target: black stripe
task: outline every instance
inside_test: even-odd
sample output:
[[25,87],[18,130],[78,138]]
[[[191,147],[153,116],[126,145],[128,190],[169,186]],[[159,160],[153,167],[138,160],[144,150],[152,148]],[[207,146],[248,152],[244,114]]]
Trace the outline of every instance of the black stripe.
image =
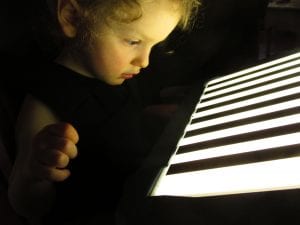
[[[212,97],[203,99],[202,102],[205,102],[220,98],[230,95],[253,89],[261,87],[274,83],[289,79],[296,77],[298,77],[300,75],[299,71],[298,73],[291,74],[287,76],[267,81],[253,85],[238,89],[238,90],[231,91],[226,93],[217,95]],[[204,97],[206,94],[207,93],[204,93]]]
[[[206,90],[205,94],[209,94],[213,92],[218,91],[223,89],[232,87],[245,83],[249,82],[266,77],[270,76],[274,74],[278,74],[278,73],[282,72],[299,67],[300,65],[300,64],[296,64],[298,65],[291,66],[280,70],[275,71],[262,75],[258,77],[249,78],[249,79],[232,84],[227,85],[213,90],[207,91]],[[223,82],[218,82],[220,83],[227,82],[225,81],[221,81]],[[257,72],[253,72],[251,73],[255,73]],[[246,74],[248,75],[252,74],[250,73],[251,74]],[[210,87],[212,86],[207,86]],[[288,77],[287,75],[286,77]],[[233,78],[232,80],[234,80]]]
[[201,128],[189,131],[185,134],[185,137],[188,137],[197,135],[209,132],[216,131],[228,128],[232,128],[238,126],[254,123],[256,122],[260,122],[272,119],[274,119],[299,113],[300,113],[300,105],[296,107],[282,110],[260,115],[238,120],[225,123],[222,123],[203,128]]
[[298,145],[294,145],[274,148],[268,150],[264,150],[252,152],[237,154],[226,156],[207,159],[193,161],[184,163],[174,164],[170,167],[167,174],[169,175],[179,173],[196,171],[201,170],[217,168],[245,164],[273,160],[291,157],[300,156],[300,144],[296,144]]
[[[212,84],[209,84],[208,87],[212,87],[221,83],[237,79],[254,73],[262,71],[268,69],[273,68],[273,67],[287,63],[300,59],[300,57],[296,58],[283,62],[279,64],[271,65],[273,66],[266,67],[262,69],[257,70],[246,73],[235,77],[226,79]],[[229,75],[231,74],[227,75],[228,76],[231,76]],[[226,75],[224,76],[225,78],[226,76]],[[216,79],[218,79],[217,77]]]
[[205,116],[198,118],[193,119],[191,122],[191,124],[192,124],[208,120],[220,117],[223,117],[227,115],[230,115],[258,108],[272,105],[288,101],[298,99],[300,98],[300,93],[295,93],[297,94],[294,94],[278,98],[266,101],[265,101],[250,105],[229,110],[213,114]]
[[[226,101],[212,105],[204,107],[197,109],[197,112],[205,110],[211,109],[222,106],[238,102],[242,101],[247,100],[258,97],[273,93],[289,89],[293,88],[298,87],[300,86],[300,82],[296,82],[291,84],[279,87],[269,90],[257,93],[242,97]],[[202,104],[202,101],[201,102]]]
[[300,123],[296,123],[296,124],[289,125],[273,128],[246,133],[227,137],[201,142],[191,144],[182,146],[181,145],[178,149],[177,154],[185,153],[208,148],[217,147],[224,145],[239,143],[258,139],[271,137],[276,136],[283,135],[300,131]]

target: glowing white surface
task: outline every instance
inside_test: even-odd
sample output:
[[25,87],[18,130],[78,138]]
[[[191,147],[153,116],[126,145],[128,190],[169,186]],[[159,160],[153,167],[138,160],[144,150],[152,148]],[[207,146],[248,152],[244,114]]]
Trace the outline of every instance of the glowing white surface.
[[297,100],[293,100],[268,106],[242,112],[233,114],[226,116],[208,120],[188,125],[186,129],[188,131],[207,127],[212,126],[218,124],[235,121],[239,120],[253,117],[279,111],[281,110],[288,109],[292,108],[298,105],[300,106],[300,99],[295,99]]
[[210,81],[208,84],[213,84],[224,81],[225,80],[237,77],[245,74],[250,73],[263,69],[280,64],[286,62],[290,60],[296,59],[300,57],[300,52],[288,56],[277,59],[269,62],[252,67],[227,75],[223,76],[219,78],[216,78]]
[[[186,153],[176,153],[170,158],[169,165],[163,169],[151,195],[168,195],[197,197],[277,190],[300,188],[300,156],[267,161],[230,166],[225,166],[220,168],[206,169],[167,175],[169,167],[178,163],[191,162],[197,160],[210,160],[210,158],[220,157],[249,152],[262,151],[268,151],[277,148],[292,145],[300,144],[300,129],[293,133],[237,143],[191,151]],[[191,115],[191,119],[199,118],[239,108],[277,99],[291,95],[300,93],[300,86],[264,95],[217,107],[213,106],[216,104],[245,97],[250,95],[257,94],[287,85],[293,84],[300,81],[300,67],[288,68],[300,64],[300,52],[295,54],[225,76],[209,81],[201,98],[195,109],[195,112]],[[216,140],[225,137],[253,132],[271,128],[276,128],[280,129],[281,126],[296,124],[300,124],[300,111],[295,114],[278,118],[232,127],[226,127],[221,130],[217,130],[188,137],[183,137],[178,141],[177,148],[186,145]],[[185,131],[190,131],[224,123],[230,122],[300,106],[300,98],[292,100],[287,100],[284,102],[258,108],[254,108],[247,111],[237,113],[192,124],[187,124]],[[238,90],[275,79],[298,73],[296,76],[248,90],[238,92]],[[221,97],[217,96],[232,92],[236,90],[236,93]],[[207,110],[202,110],[206,106],[215,107]],[[214,100],[202,101],[212,97],[216,97]],[[286,70],[275,73],[272,72],[284,69]],[[214,91],[214,90],[225,87],[223,90]],[[248,78],[256,80],[247,82]],[[260,78],[260,76],[267,74],[267,76]],[[231,87],[226,88],[227,85],[234,85]]]
[[[215,114],[217,113],[224,112],[229,110],[236,109],[246,106],[248,106],[259,103],[275,99],[282,97],[285,97],[293,94],[297,94],[300,93],[300,89],[299,87],[295,87],[295,88],[288,89],[258,97],[241,101],[235,103],[229,104],[211,109],[207,110],[204,110],[193,114],[191,118],[197,118]],[[202,105],[198,104],[199,105],[195,108],[197,109],[201,108]]]
[[151,195],[157,196],[158,195],[183,196],[197,197],[210,196],[224,195],[240,193],[258,192],[265,191],[289,189],[300,188],[300,157],[296,157],[290,158],[256,163],[205,170],[164,176],[157,184]]
[[300,144],[300,132],[295,132],[297,133],[293,133],[285,135],[281,135],[268,138],[264,138],[252,141],[248,141],[235,144],[225,145],[217,147],[198,150],[186,153],[178,154],[173,157],[169,163],[174,164],[180,163],[211,158],[236,154],[241,153],[259,151],[266,151],[272,148],[279,147],[287,146],[286,142],[289,145]]
[[[273,72],[278,70],[278,68],[271,68],[267,70],[258,72],[257,73],[248,75],[248,76],[237,79],[222,83],[218,85],[210,87],[208,86],[206,90],[206,92],[211,91],[212,87],[213,89],[222,88],[224,89],[205,94],[205,96],[203,99],[209,98],[220,95],[224,94],[244,88],[260,84],[264,82],[272,81],[272,80],[285,77],[289,75],[294,74],[298,72],[300,72],[300,65],[299,67],[288,70],[260,78],[259,76]],[[246,80],[251,78],[256,78],[255,80],[244,82],[241,84],[236,84],[238,83]],[[236,85],[227,88],[223,88],[227,86],[227,85],[231,85],[234,84]],[[278,65],[279,69],[284,69],[283,65],[279,66]],[[295,62],[291,62],[287,64],[294,65]],[[297,60],[297,64],[300,64],[300,60]]]
[[189,137],[181,139],[179,142],[178,146],[182,146],[195,143],[212,140],[231,136],[236,135],[252,132],[256,131],[261,130],[278,127],[288,125],[295,124],[300,122],[300,113],[297,114],[283,117],[254,123],[249,124],[225,129],[206,133]]
[[[296,83],[300,81],[300,76],[299,76],[281,81],[276,82],[266,85],[248,90],[239,92],[240,93],[231,94],[227,96],[221,97],[205,102],[203,102],[196,107],[198,108],[202,108],[208,106],[215,105],[213,104],[221,103],[235,99],[259,93],[266,91],[267,91],[280,87],[291,84]],[[300,73],[300,69],[299,67],[299,71]]]

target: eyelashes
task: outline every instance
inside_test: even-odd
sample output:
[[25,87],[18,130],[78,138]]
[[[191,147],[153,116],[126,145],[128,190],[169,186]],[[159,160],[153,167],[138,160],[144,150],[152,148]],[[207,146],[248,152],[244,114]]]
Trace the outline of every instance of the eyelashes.
[[135,40],[125,39],[125,41],[128,45],[133,46],[139,45],[141,42],[141,40]]

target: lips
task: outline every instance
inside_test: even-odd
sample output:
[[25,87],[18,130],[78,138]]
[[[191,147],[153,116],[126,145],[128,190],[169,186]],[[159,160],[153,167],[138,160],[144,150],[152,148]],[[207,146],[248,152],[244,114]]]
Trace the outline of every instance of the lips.
[[124,73],[120,76],[124,79],[130,79],[137,75],[139,73]]

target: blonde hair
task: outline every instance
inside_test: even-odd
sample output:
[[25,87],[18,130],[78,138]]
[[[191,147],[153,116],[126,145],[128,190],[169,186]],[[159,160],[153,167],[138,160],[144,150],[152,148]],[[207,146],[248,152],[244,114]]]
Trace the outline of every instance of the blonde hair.
[[[116,20],[122,22],[131,22],[138,19],[142,16],[142,9],[141,4],[143,0],[76,0],[80,7],[87,12],[88,18],[92,23],[97,22],[99,18],[104,20],[111,19]],[[196,14],[200,5],[200,0],[168,0],[177,4],[178,4],[181,16],[178,26],[180,28],[183,30],[188,29],[193,23]],[[98,16],[101,15],[101,17]]]
[[[77,16],[76,25],[78,30],[78,34],[75,39],[68,41],[77,47],[81,47],[87,43],[94,35],[97,24],[111,20],[128,23],[132,22],[140,18],[143,14],[142,5],[143,1],[155,1],[153,0],[71,0],[74,4],[78,6],[80,10],[80,15]],[[42,35],[41,46],[46,45],[44,50],[51,49],[55,49],[56,52],[66,44],[66,39],[62,33],[57,20],[56,10],[57,0],[45,0],[46,4],[46,8],[48,8],[48,18],[46,12],[42,12],[40,16],[42,21],[39,26],[41,30],[39,36]],[[181,16],[177,27],[182,30],[186,30],[192,27],[193,23],[195,20],[201,0],[168,0],[172,3],[177,4]],[[50,39],[51,40],[53,47],[49,46]],[[51,54],[57,54],[49,52]]]

